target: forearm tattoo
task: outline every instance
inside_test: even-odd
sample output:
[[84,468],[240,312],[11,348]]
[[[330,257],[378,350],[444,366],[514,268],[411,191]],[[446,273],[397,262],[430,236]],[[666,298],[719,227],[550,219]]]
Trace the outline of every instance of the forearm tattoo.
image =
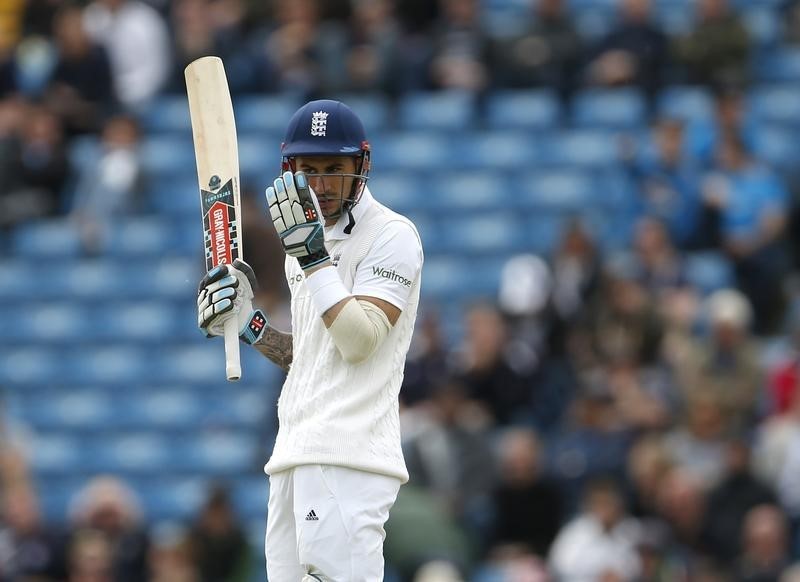
[[254,345],[261,353],[285,371],[288,372],[293,356],[292,335],[289,333],[282,332],[268,326],[262,336]]

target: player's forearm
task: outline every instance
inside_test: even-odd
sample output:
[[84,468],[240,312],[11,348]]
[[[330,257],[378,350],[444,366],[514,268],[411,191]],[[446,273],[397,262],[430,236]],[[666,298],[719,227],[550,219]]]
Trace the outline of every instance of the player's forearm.
[[267,326],[267,328],[257,342],[253,344],[257,350],[285,371],[288,371],[293,359],[293,346],[291,334],[279,331],[271,327]]

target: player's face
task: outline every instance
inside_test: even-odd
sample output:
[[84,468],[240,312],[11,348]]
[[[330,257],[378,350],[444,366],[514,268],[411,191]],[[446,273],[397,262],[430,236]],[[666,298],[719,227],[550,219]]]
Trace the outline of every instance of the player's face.
[[317,197],[322,213],[326,220],[326,224],[333,224],[342,213],[342,202],[350,196],[356,176],[356,158],[344,156],[314,157],[297,157],[295,161],[296,169],[306,173],[310,185]]

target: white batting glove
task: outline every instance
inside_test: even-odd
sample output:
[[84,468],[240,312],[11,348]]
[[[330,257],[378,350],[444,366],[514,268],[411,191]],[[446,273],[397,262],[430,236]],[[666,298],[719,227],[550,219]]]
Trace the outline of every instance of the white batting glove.
[[304,271],[329,259],[329,254],[325,247],[323,226],[320,219],[322,215],[315,195],[311,189],[304,173],[299,171],[294,174],[287,171],[265,190],[272,220],[286,253],[296,258]]
[[268,321],[264,313],[259,309],[253,309],[253,288],[257,286],[255,275],[251,267],[243,261],[236,259],[232,265],[219,265],[207,273],[200,282],[198,289],[197,305],[198,309],[198,327],[208,337],[224,335],[224,323],[232,317],[236,318],[240,339],[249,344],[255,343],[266,329]]

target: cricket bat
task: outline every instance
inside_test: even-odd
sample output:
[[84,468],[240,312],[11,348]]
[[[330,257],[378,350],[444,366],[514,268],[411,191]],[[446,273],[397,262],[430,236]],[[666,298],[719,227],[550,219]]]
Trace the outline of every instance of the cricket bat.
[[[185,68],[185,76],[196,160],[204,234],[206,271],[222,264],[230,264],[237,258],[242,259],[241,213],[238,151],[237,138],[232,103],[222,60],[218,57],[209,56],[196,59]],[[241,375],[238,331],[236,318],[229,318],[224,327],[227,380],[232,381],[240,380]]]

